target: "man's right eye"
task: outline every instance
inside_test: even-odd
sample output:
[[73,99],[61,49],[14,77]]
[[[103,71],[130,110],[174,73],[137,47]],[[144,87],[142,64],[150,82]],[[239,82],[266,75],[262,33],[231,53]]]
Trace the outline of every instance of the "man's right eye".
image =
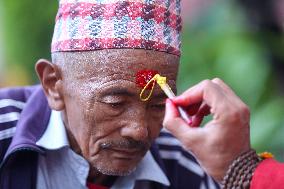
[[125,101],[123,98],[116,96],[107,96],[103,98],[100,101],[104,104],[113,108],[115,108],[123,106]]
[[112,101],[114,102],[110,101],[101,101],[101,109],[100,107],[99,111],[102,111],[106,113],[105,115],[112,116],[117,116],[124,112],[125,108],[125,102],[121,101],[116,101],[118,102]]
[[119,108],[123,106],[125,104],[122,102],[108,102],[105,104],[107,104],[113,108]]

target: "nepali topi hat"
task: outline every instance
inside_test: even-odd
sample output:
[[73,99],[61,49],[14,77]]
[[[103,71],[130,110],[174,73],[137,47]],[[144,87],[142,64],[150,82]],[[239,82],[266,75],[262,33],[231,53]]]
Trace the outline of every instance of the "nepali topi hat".
[[154,50],[160,51],[180,56],[180,50],[181,42],[180,38],[181,28],[181,14],[180,0],[60,0],[59,5],[51,48],[51,52],[92,51],[102,49],[120,49],[122,48]]

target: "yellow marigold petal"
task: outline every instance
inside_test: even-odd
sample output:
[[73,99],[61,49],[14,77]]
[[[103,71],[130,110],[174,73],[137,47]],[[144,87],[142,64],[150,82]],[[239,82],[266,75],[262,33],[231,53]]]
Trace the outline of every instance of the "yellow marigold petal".
[[263,159],[274,158],[274,155],[272,153],[268,152],[261,152],[263,153],[259,153],[258,156]]

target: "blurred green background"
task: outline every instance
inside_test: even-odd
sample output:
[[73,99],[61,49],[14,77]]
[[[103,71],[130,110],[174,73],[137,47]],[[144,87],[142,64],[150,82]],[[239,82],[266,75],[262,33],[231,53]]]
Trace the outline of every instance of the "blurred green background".
[[[179,76],[178,80],[179,92],[184,91],[189,87],[205,79],[211,79],[215,77],[219,77],[229,84],[236,92],[249,106],[251,110],[251,137],[253,146],[258,152],[265,151],[273,152],[278,160],[284,161],[284,89],[282,84],[284,80],[283,35],[283,20],[279,11],[280,5],[273,4],[273,0],[260,2],[256,0],[210,0],[183,0],[184,23],[183,42],[183,51]],[[0,0],[0,87],[33,84],[37,83],[34,67],[35,62],[41,57],[50,59],[50,47],[56,11],[58,4],[56,0],[51,1],[43,0],[26,0],[20,1]]]

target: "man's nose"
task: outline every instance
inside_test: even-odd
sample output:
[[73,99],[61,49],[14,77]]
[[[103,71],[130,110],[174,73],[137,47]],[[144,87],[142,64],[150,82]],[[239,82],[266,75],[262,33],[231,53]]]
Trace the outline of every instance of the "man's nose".
[[147,126],[147,122],[143,115],[136,116],[132,115],[134,116],[129,117],[125,126],[121,128],[121,136],[125,137],[129,137],[137,141],[144,141],[148,139],[149,135],[148,127]]

